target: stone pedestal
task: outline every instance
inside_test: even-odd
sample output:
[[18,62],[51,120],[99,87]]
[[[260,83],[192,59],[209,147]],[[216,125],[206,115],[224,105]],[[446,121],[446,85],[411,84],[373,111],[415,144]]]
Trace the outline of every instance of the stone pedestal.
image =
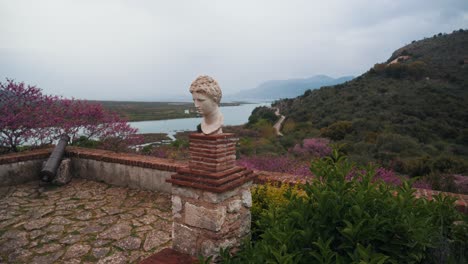
[[219,249],[228,247],[235,250],[239,246],[243,239],[250,235],[251,219],[250,208],[252,203],[250,189],[253,176],[253,171],[235,165],[235,154],[237,138],[233,134],[225,133],[208,136],[201,134],[190,134],[190,158],[189,167],[180,169],[167,181],[172,183],[173,236],[173,249],[192,255],[219,256]]

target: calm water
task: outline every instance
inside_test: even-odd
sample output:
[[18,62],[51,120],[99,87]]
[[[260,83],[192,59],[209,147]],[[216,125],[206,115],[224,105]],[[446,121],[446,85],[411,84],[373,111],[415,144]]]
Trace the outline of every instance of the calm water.
[[[139,129],[139,133],[166,133],[170,136],[173,136],[176,132],[181,131],[195,131],[197,125],[201,122],[201,118],[186,118],[184,119],[176,119],[162,120],[150,121],[130,122],[131,126]],[[259,104],[245,104],[238,106],[229,106],[221,107],[221,110],[224,116],[224,125],[239,125],[247,123],[250,115],[254,108],[258,106],[270,106],[270,103],[261,103]]]

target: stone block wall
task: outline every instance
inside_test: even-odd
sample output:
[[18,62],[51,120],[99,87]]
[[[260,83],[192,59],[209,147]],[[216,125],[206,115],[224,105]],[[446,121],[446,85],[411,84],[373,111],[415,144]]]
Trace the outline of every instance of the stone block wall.
[[[182,163],[166,159],[125,153],[118,153],[102,150],[81,148],[68,146],[66,149],[65,156],[71,159],[70,171],[73,177],[77,177],[89,179],[119,186],[165,192],[170,194],[171,190],[171,184],[165,181],[179,168],[188,166]],[[53,148],[48,148],[18,153],[14,153],[0,156],[0,186],[10,186],[40,179],[40,172],[43,163],[51,154]]]
[[0,164],[0,186],[12,186],[32,181],[39,180],[40,178],[40,171],[42,167],[42,163],[46,160],[41,158],[40,160],[36,160],[22,161],[13,163],[5,164]]
[[250,182],[224,193],[215,193],[198,189],[173,186],[172,193],[173,223],[173,249],[195,256],[199,255],[210,256],[214,256],[219,255],[219,248],[229,248],[234,249],[238,247],[243,240],[249,238],[251,223],[251,217],[250,208],[252,204],[250,189]]
[[47,159],[50,154],[52,150],[50,147],[46,149],[41,149],[37,150],[18,153],[13,153],[0,156],[0,187],[11,186],[28,182],[40,179],[40,171],[42,167],[42,163]]
[[252,202],[250,188],[254,176],[253,172],[242,167],[236,166],[235,159],[236,144],[237,140],[233,134],[226,133],[208,136],[201,134],[190,134],[189,139],[190,160],[188,168],[180,168],[168,181],[172,183],[173,235],[173,249],[194,256],[200,255],[217,257],[221,248],[228,248],[235,250],[241,245],[242,241],[249,238],[251,225],[251,216],[250,209]]
[[78,177],[107,183],[112,185],[171,193],[171,184],[165,181],[178,169],[185,167],[187,165],[171,160],[126,153],[117,153],[110,151],[72,147],[67,147],[66,154],[72,159],[71,169],[73,177]]
[[171,193],[171,184],[166,182],[170,177],[173,172],[127,165],[80,158],[73,158],[71,164],[71,169],[73,177],[82,178],[106,183],[117,186],[128,187],[136,189],[142,189],[155,191],[159,191],[167,193]]

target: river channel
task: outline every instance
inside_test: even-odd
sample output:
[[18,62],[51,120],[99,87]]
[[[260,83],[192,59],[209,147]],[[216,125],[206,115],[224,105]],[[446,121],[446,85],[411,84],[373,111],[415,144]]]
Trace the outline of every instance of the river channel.
[[[181,119],[157,120],[153,121],[149,121],[129,122],[131,126],[139,129],[139,133],[166,133],[173,140],[176,132],[183,131],[195,131],[197,126],[200,122],[202,118],[183,118]],[[255,104],[242,104],[238,106],[227,106],[221,107],[221,111],[224,116],[224,125],[241,125],[247,123],[249,117],[254,109],[259,106],[270,106],[270,103],[257,103]]]

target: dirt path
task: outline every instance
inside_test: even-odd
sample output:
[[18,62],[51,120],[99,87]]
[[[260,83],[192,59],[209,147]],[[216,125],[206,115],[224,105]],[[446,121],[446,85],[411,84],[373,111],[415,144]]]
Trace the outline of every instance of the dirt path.
[[283,121],[284,123],[285,117],[285,116],[280,114],[279,109],[280,108],[276,108],[275,115],[280,117],[280,119],[275,123],[273,127],[275,130],[277,136],[282,136],[284,135],[280,132]]

